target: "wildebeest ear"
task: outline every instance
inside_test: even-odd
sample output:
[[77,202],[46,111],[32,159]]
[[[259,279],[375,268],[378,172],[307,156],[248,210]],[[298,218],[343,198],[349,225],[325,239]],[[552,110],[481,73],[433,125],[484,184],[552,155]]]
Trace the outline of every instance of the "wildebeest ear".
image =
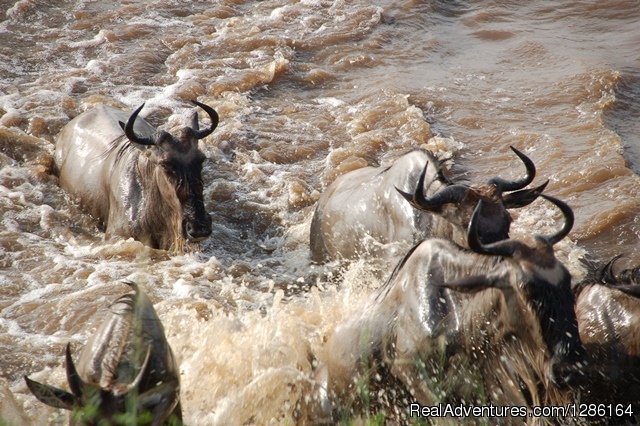
[[451,154],[443,158],[439,158],[434,155],[431,151],[427,151],[427,154],[432,162],[436,165],[436,179],[447,186],[454,184],[450,178],[446,175],[444,171],[445,167],[445,164],[453,159]]
[[438,286],[465,293],[471,293],[490,288],[496,287],[496,281],[495,277],[490,277],[486,275],[474,275],[472,276],[468,276],[457,280],[436,284]]
[[125,128],[126,124],[124,122],[120,121],[118,121],[118,123],[122,130],[125,131]]
[[45,404],[56,408],[72,410],[76,401],[75,397],[70,393],[58,388],[40,383],[32,380],[25,376],[24,377],[27,385],[30,390],[37,399]]
[[537,199],[547,186],[549,182],[548,180],[541,185],[535,188],[525,189],[509,193],[503,195],[503,203],[506,208],[518,208],[523,207],[528,205]]
[[197,132],[199,131],[199,123],[197,111],[193,110],[192,113],[190,123],[191,121],[190,127]]

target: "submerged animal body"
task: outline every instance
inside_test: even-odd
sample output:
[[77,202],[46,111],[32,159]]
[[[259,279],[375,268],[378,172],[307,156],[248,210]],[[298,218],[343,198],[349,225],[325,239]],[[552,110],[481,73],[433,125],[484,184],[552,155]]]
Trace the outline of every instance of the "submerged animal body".
[[535,167],[532,161],[522,153],[512,148],[526,166],[527,174],[524,178],[509,181],[496,177],[481,185],[454,184],[444,176],[441,162],[431,152],[420,149],[414,150],[396,159],[392,165],[386,168],[366,167],[344,174],[334,181],[320,197],[312,219],[310,235],[311,261],[322,262],[338,259],[353,259],[366,254],[380,255],[390,258],[400,257],[412,245],[428,237],[439,237],[453,240],[462,246],[466,245],[466,229],[477,200],[485,200],[486,208],[481,217],[480,238],[486,243],[508,238],[511,217],[506,209],[525,206],[535,200],[545,187],[546,183],[537,188],[521,190],[535,178]]
[[576,298],[576,311],[581,337],[589,356],[589,367],[587,371],[587,383],[582,394],[582,402],[605,404],[619,404],[624,410],[620,414],[627,415],[626,404],[635,404],[631,411],[638,413],[640,402],[637,397],[640,393],[640,296],[639,267],[625,269],[617,273],[613,271],[614,263],[621,256],[616,256],[609,262],[575,288]]
[[[465,395],[436,395],[429,377],[435,373],[428,365],[435,359],[458,360],[448,365],[439,366],[453,376],[459,363],[465,360],[480,371],[480,377],[491,402],[505,404],[536,404],[566,401],[564,389],[576,382],[585,361],[585,351],[579,337],[569,272],[554,256],[553,245],[566,236],[573,224],[573,216],[568,206],[557,199],[541,195],[560,207],[567,219],[563,228],[552,236],[537,236],[534,247],[512,239],[488,244],[480,242],[477,229],[484,202],[480,202],[474,212],[469,229],[469,250],[443,239],[428,239],[415,246],[398,265],[385,286],[354,316],[338,327],[327,343],[329,382],[335,381],[335,389],[351,389],[342,379],[354,377],[368,356],[399,379],[421,404],[434,405],[444,397],[465,399]],[[465,375],[459,382],[470,381]],[[480,393],[474,392],[471,399]]]
[[211,219],[205,209],[203,198],[202,165],[206,156],[198,149],[198,141],[213,132],[218,122],[218,115],[212,107],[193,101],[206,111],[212,121],[208,128],[200,130],[195,111],[190,126],[182,129],[178,137],[156,129],[138,115],[144,104],[129,116],[124,112],[105,105],[99,105],[71,120],[58,135],[55,152],[55,160],[61,187],[80,201],[81,205],[102,222],[107,238],[115,235],[135,238],[155,248],[179,250],[185,241],[201,241],[211,234]]
[[128,421],[135,420],[133,424],[146,424],[161,425],[167,422],[180,423],[182,418],[179,396],[180,389],[178,365],[165,336],[164,329],[148,297],[135,284],[130,283],[136,292],[123,295],[111,304],[107,316],[81,351],[77,364],[73,361],[70,344],[66,350],[66,371],[70,392],[34,381],[25,376],[29,389],[43,403],[58,408],[72,410],[71,424],[116,424],[120,416],[131,416]]

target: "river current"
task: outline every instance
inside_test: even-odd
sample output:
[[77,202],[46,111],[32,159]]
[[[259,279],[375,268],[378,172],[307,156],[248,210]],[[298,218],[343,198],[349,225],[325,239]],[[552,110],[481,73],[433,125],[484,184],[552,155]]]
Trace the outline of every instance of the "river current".
[[[624,252],[620,266],[639,265],[640,207],[640,6],[636,0],[596,1],[330,1],[320,0],[122,1],[0,0],[0,417],[12,424],[63,423],[65,414],[41,404],[28,392],[22,376],[65,387],[64,348],[69,341],[78,349],[103,317],[107,305],[128,288],[118,281],[136,280],[152,298],[180,364],[183,406],[186,424],[315,424],[322,410],[317,372],[324,356],[323,344],[334,328],[374,291],[389,274],[365,258],[345,265],[312,265],[309,260],[309,225],[317,197],[340,174],[367,165],[386,164],[400,153],[421,145],[454,158],[453,170],[471,181],[522,175],[522,165],[508,148],[513,145],[531,157],[539,170],[534,185],[551,180],[545,192],[563,199],[575,210],[576,224],[568,239],[559,245],[559,256],[578,280],[583,272],[579,258],[586,256],[602,260]],[[100,102],[131,111],[145,101],[144,118],[167,130],[180,124],[192,109],[191,98],[212,105],[220,114],[220,126],[200,144],[207,157],[204,168],[205,204],[214,221],[212,237],[182,255],[150,249],[133,240],[105,240],[96,219],[87,214],[58,185],[53,170],[54,137],[70,119]],[[512,235],[524,237],[556,228],[558,216],[548,204],[539,201],[517,213]]]

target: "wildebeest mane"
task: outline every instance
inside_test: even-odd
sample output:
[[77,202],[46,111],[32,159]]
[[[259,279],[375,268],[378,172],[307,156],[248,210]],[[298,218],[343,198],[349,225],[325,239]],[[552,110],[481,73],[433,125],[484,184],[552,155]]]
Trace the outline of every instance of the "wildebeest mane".
[[[469,180],[460,177],[466,173],[459,173],[453,176],[448,175],[451,171],[450,168],[446,168],[445,164],[453,162],[453,156],[449,154],[445,157],[441,158],[432,151],[425,148],[419,147],[410,149],[398,156],[398,158],[404,155],[414,152],[421,152],[426,154],[429,159],[429,162],[436,167],[436,179],[445,185],[460,184],[468,184]],[[390,166],[382,172],[389,170]]]
[[115,161],[117,162],[121,161],[125,153],[132,149],[138,148],[126,137],[126,135],[122,134],[113,139],[108,145],[108,149],[100,155],[100,159],[103,160],[115,153]]

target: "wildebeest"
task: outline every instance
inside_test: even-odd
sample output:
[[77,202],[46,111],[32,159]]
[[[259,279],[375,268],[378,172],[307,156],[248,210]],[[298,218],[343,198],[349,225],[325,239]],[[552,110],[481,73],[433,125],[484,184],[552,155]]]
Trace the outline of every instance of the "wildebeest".
[[466,229],[476,203],[481,199],[485,201],[485,209],[481,215],[480,237],[483,242],[488,243],[507,238],[511,221],[511,217],[506,209],[525,206],[535,200],[545,187],[546,183],[537,188],[519,191],[533,181],[535,174],[535,165],[527,156],[512,147],[513,152],[524,162],[527,173],[525,177],[511,181],[496,177],[481,185],[454,184],[444,174],[442,164],[431,152],[421,149],[414,150],[396,159],[392,165],[386,168],[366,167],[344,174],[335,180],[319,198],[312,220],[310,234],[311,261],[322,262],[341,258],[349,260],[368,253],[378,254],[381,249],[386,250],[390,258],[403,255],[401,251],[429,236],[451,239],[462,246],[466,245]]
[[205,209],[203,197],[202,167],[205,157],[198,147],[198,140],[210,135],[218,124],[218,115],[214,109],[196,101],[191,101],[207,112],[211,120],[210,127],[199,129],[197,113],[194,111],[190,126],[184,127],[178,137],[157,129],[138,116],[144,103],[129,116],[125,112],[101,104],[71,120],[58,135],[55,152],[55,163],[59,173],[60,185],[101,221],[105,228],[105,237],[116,235],[135,238],[155,248],[179,250],[185,241],[201,241],[211,234],[211,219]]
[[604,265],[596,270],[593,275],[596,282],[611,286],[616,288],[621,289],[630,294],[634,294],[638,295],[637,291],[640,289],[640,266],[624,269],[616,273],[614,270],[615,263],[624,255],[616,255]]
[[587,371],[587,383],[582,394],[581,402],[621,404],[635,403],[635,413],[640,406],[637,396],[640,392],[640,298],[639,267],[630,268],[614,273],[614,262],[621,256],[616,256],[603,267],[598,269],[575,288],[576,298],[576,311],[581,337],[589,356],[589,367]]
[[163,326],[146,294],[135,283],[128,283],[136,292],[122,295],[110,305],[107,316],[82,350],[76,367],[72,357],[70,344],[66,349],[66,374],[70,392],[34,381],[25,376],[26,383],[33,394],[43,403],[58,408],[72,410],[71,424],[101,424],[122,421],[123,417],[129,415],[128,423],[161,425],[168,421],[181,422],[179,371],[174,355],[166,339]]
[[[432,405],[443,400],[429,385],[431,359],[465,359],[478,368],[490,401],[520,405],[566,401],[563,389],[577,381],[585,361],[585,349],[580,341],[569,272],[555,257],[553,246],[568,234],[573,224],[573,212],[564,202],[542,194],[544,198],[556,205],[564,214],[565,220],[561,229],[550,236],[536,236],[534,245],[511,239],[485,244],[479,239],[478,228],[485,203],[480,201],[474,211],[468,230],[468,250],[444,239],[428,239],[413,247],[399,263],[387,282],[371,300],[351,318],[337,328],[328,341],[326,354],[330,388],[354,390],[348,386],[366,356],[380,364],[403,382],[421,404]],[[445,367],[454,373],[458,363]]]

